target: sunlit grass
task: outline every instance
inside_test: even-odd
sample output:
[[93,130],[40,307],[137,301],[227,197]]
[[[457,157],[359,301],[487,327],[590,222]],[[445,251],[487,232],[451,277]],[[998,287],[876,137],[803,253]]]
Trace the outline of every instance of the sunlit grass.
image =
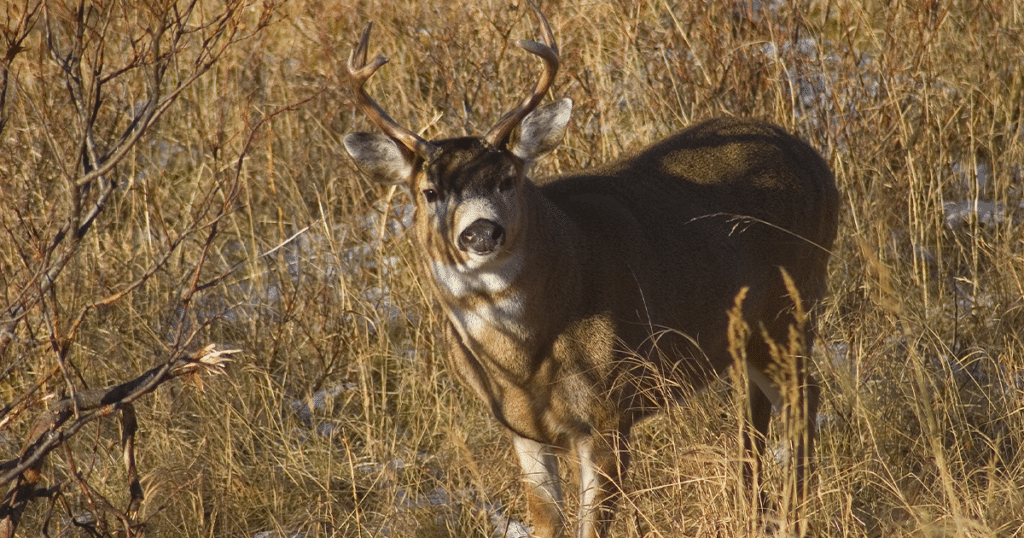
[[[343,72],[350,48],[367,21],[376,23],[372,47],[392,59],[373,79],[370,91],[399,122],[432,137],[481,133],[530,88],[540,67],[511,41],[536,36],[529,11],[503,2],[293,2],[279,6],[269,26],[236,46],[182,97],[115,170],[119,187],[46,307],[31,312],[18,338],[44,338],[50,319],[61,333],[82,307],[127,285],[154,264],[195,220],[203,222],[146,283],[123,299],[88,313],[65,359],[91,387],[109,386],[139,374],[166,353],[184,323],[214,343],[242,349],[226,376],[168,386],[136,404],[140,427],[136,453],[146,495],[140,514],[150,535],[225,536],[492,536],[501,530],[497,511],[522,519],[526,513],[509,444],[487,410],[448,373],[429,294],[401,220],[409,199],[361,179],[339,144],[344,133],[374,129],[353,107]],[[922,2],[680,3],[545,2],[564,61],[551,95],[574,98],[574,118],[565,144],[534,173],[546,174],[600,163],[699,120],[723,114],[764,118],[796,132],[820,150],[834,170],[845,203],[814,357],[824,390],[815,482],[808,517],[812,534],[823,536],[1014,536],[1024,527],[1024,167],[1024,16],[1015,2]],[[628,494],[614,529],[616,536],[756,536],[739,484],[739,428],[732,389],[723,382],[638,427]],[[57,69],[47,55],[39,27],[12,63],[0,148],[0,280],[12,302],[68,202],[62,164],[74,167],[77,136]],[[118,504],[128,495],[118,455],[116,425],[103,423],[69,445],[85,481]],[[41,345],[11,345],[1,362],[0,398],[12,402],[59,361],[43,339]],[[71,529],[70,518],[107,517],[72,483],[55,503],[39,499],[24,516],[22,535]],[[116,125],[146,89],[128,76],[101,105],[101,120]],[[31,421],[28,413],[0,429],[1,459],[13,458]],[[207,283],[182,311],[182,300],[204,255],[198,282]],[[44,470],[47,486],[69,479],[69,469],[57,464]],[[781,468],[771,461],[766,467],[771,495],[781,492]],[[205,211],[226,204],[213,235]],[[64,390],[58,376],[44,390]]]

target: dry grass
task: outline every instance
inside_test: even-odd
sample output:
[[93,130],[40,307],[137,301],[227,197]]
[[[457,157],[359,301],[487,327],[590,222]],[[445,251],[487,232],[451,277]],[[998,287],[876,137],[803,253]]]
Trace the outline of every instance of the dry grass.
[[[45,394],[106,386],[128,380],[180,350],[211,342],[244,350],[224,377],[170,384],[135,405],[141,430],[135,448],[145,496],[133,531],[166,536],[465,536],[500,534],[491,505],[518,516],[525,512],[509,447],[488,412],[446,372],[427,291],[413,269],[411,247],[399,224],[407,199],[363,181],[341,149],[340,136],[371,127],[353,108],[342,75],[350,46],[367,20],[377,23],[372,46],[391,57],[370,90],[397,119],[434,137],[482,132],[533,83],[538,64],[509,43],[535,34],[528,12],[507,2],[295,1],[275,5],[265,27],[258,22],[263,5],[243,6],[237,20],[238,36],[109,173],[117,188],[52,287],[11,321],[13,305],[39,286],[38,269],[53,262],[56,232],[73,211],[74,178],[82,176],[82,127],[60,70],[46,46],[43,15],[30,0],[12,2],[0,16],[8,52],[24,14],[33,13],[20,54],[7,53],[0,151],[0,272],[5,338],[0,355],[0,402],[15,402],[39,383],[35,396],[0,416],[0,460],[15,457]],[[1014,536],[1024,530],[1024,13],[1017,1],[920,2],[588,2],[565,0],[543,4],[562,49],[563,68],[551,94],[575,99],[574,121],[564,145],[539,173],[597,164],[704,118],[725,114],[769,119],[807,138],[833,166],[845,203],[816,354],[824,397],[815,491],[808,518],[814,536]],[[744,536],[757,534],[738,484],[739,433],[732,390],[723,383],[638,428],[631,487],[615,528],[615,536]],[[124,534],[117,515],[129,501],[115,424],[97,420],[51,457],[40,485],[64,488],[31,504],[21,524],[24,535]],[[149,88],[143,69],[114,78],[105,88],[93,129],[100,145],[114,145]],[[94,9],[91,25],[109,21],[109,34],[86,34],[86,48],[108,41],[105,69],[123,63],[138,12]],[[192,72],[200,40],[183,40],[163,89],[171,88]],[[53,27],[68,28],[74,13],[49,1]],[[203,0],[197,21],[221,9],[220,2]],[[128,292],[104,305],[94,303],[123,290]]]

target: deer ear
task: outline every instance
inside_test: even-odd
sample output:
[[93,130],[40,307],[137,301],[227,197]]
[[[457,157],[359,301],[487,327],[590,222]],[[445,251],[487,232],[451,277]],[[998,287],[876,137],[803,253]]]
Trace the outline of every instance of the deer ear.
[[378,134],[358,132],[346,135],[343,140],[345,148],[360,170],[375,181],[388,185],[401,183],[408,184],[411,180],[414,167],[415,156],[390,137]]
[[566,132],[573,104],[571,99],[563,98],[538,108],[529,114],[520,124],[513,133],[508,148],[518,157],[528,162],[534,162],[555,149],[562,141]]

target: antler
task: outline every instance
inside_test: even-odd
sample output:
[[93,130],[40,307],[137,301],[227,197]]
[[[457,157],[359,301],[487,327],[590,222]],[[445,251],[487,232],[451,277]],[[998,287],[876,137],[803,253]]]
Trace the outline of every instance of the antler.
[[351,53],[348,65],[348,71],[357,103],[370,120],[375,124],[386,134],[399,142],[410,151],[429,161],[437,149],[437,146],[419,136],[412,131],[398,125],[367,93],[364,87],[365,83],[388,59],[380,55],[376,56],[371,63],[367,66],[367,56],[368,42],[372,27],[372,22],[367,25],[362,35],[359,44]]
[[527,51],[542,58],[545,63],[545,69],[532,94],[523,99],[517,107],[504,114],[498,122],[484,137],[484,141],[492,147],[498,148],[505,144],[514,129],[528,114],[534,110],[550,87],[557,73],[559,66],[558,48],[548,22],[541,11],[531,0],[527,0],[537,16],[541,34],[544,44],[526,40],[520,40],[517,45]]

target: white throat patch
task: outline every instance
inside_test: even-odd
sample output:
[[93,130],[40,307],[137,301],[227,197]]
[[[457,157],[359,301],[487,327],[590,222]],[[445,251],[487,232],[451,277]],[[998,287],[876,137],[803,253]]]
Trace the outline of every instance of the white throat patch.
[[452,296],[458,298],[463,298],[473,294],[498,294],[507,290],[519,275],[523,267],[524,257],[523,252],[518,252],[502,263],[495,263],[490,256],[480,259],[471,254],[468,264],[457,264],[453,265],[434,261],[429,262],[435,280],[442,289]]
[[495,331],[506,336],[523,337],[523,294],[508,291],[523,268],[523,253],[518,253],[500,264],[486,264],[482,267],[472,268],[465,265],[450,265],[431,261],[431,268],[436,282],[443,291],[456,298],[467,298],[477,295],[484,296],[478,301],[470,301],[470,307],[453,307],[449,311],[452,320],[464,338],[473,335],[473,340],[481,340],[488,331]]

